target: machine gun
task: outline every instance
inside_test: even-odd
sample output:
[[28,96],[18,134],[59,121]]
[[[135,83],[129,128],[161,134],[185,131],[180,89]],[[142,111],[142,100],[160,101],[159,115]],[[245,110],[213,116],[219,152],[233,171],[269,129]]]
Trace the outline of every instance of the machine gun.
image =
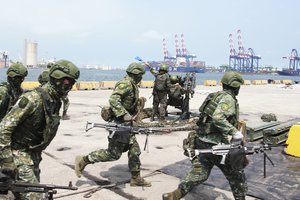
[[105,124],[97,123],[87,122],[85,131],[87,132],[95,127],[100,128],[104,128],[110,132],[109,138],[116,138],[117,141],[127,143],[129,140],[129,136],[131,133],[138,134],[144,134],[146,135],[146,139],[144,147],[144,149],[145,151],[148,144],[148,138],[149,134],[156,133],[170,133],[171,131],[170,129],[156,128],[148,128],[136,127],[119,124],[113,123],[109,123]]
[[182,113],[180,117],[181,120],[189,119],[190,117],[189,104],[190,99],[194,97],[193,96],[195,92],[194,90],[196,86],[196,74],[194,73],[187,73],[185,77],[184,76],[183,84],[184,92],[185,90],[184,96],[182,108]]
[[73,186],[71,181],[70,181],[68,186],[62,186],[50,184],[37,184],[22,182],[16,181],[12,181],[11,178],[4,173],[0,172],[0,190],[2,194],[4,194],[8,192],[8,191],[24,193],[33,192],[39,193],[43,193],[45,194],[43,199],[46,200],[53,200],[53,194],[57,194],[57,189],[72,190],[77,190],[78,188]]
[[258,145],[248,146],[236,145],[228,144],[230,145],[221,144],[219,145],[215,145],[210,149],[188,149],[186,150],[190,159],[191,160],[192,160],[197,156],[201,154],[210,154],[223,156],[222,157],[220,164],[225,164],[227,158],[230,156],[231,152],[232,152],[236,155],[231,155],[232,159],[239,159],[233,157],[240,156],[251,155],[257,153],[263,153],[264,155],[264,177],[266,177],[266,160],[267,158],[274,167],[274,164],[270,158],[266,153],[265,150],[270,150],[274,147],[286,146],[286,144],[282,144],[272,145],[268,144]]

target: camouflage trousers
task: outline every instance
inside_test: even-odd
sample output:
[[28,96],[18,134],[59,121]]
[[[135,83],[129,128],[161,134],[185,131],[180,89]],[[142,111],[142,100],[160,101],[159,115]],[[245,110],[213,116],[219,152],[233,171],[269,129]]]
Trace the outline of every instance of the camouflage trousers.
[[112,139],[109,139],[109,144],[107,149],[102,149],[92,152],[88,155],[88,159],[92,162],[106,162],[118,160],[121,156],[123,152],[127,152],[128,150],[128,165],[131,172],[136,172],[140,171],[140,165],[141,165],[139,157],[141,153],[140,147],[139,146],[134,135],[130,136],[130,141],[128,144],[124,143],[118,142]]
[[248,186],[247,188],[246,178],[243,170],[233,170],[231,166],[227,165],[220,164],[222,157],[217,155],[207,154],[203,154],[196,158],[192,162],[192,167],[184,179],[180,182],[179,188],[182,190],[183,196],[187,194],[190,191],[197,185],[207,180],[214,165],[215,165],[222,171],[229,183],[235,199],[238,200],[244,200],[247,192]]
[[154,117],[156,114],[160,119],[164,119],[166,114],[168,100],[167,102],[167,92],[154,92],[153,95],[153,113]]
[[63,108],[63,112],[67,112],[68,109],[70,104],[68,96],[67,95],[63,97],[62,96]]
[[[39,183],[40,181],[40,172],[39,165],[42,159],[41,154],[41,152],[30,151],[20,150],[13,150],[13,158],[18,170],[18,180],[21,181],[29,183]],[[36,193],[30,192],[28,193],[14,193],[16,199],[25,200],[38,200],[42,198],[42,194],[40,193]]]

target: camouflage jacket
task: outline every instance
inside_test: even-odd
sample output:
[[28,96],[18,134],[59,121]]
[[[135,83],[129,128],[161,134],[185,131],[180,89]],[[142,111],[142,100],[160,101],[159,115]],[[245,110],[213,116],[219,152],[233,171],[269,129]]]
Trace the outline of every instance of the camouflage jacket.
[[2,119],[10,109],[15,103],[21,94],[22,94],[23,90],[21,89],[17,91],[13,90],[9,83],[5,82],[4,82],[0,84],[0,122]]
[[181,98],[184,93],[184,89],[179,85],[173,84],[171,84],[171,86],[169,90],[169,98],[173,98],[177,99]]
[[137,109],[139,94],[138,86],[137,85],[132,78],[127,75],[123,79],[116,83],[114,90],[112,94],[109,99],[110,106],[114,114],[114,116],[119,117],[124,115],[128,112],[132,115],[136,113]]
[[172,86],[171,82],[170,81],[170,77],[168,73],[161,73],[157,72],[152,68],[151,67],[150,71],[155,77],[153,92],[153,93],[158,92],[165,92],[167,93]]
[[59,112],[61,101],[57,96],[53,88],[51,88],[50,84],[47,84],[41,88],[26,92],[22,95],[6,116],[2,120],[0,124],[0,159],[12,157],[11,149],[23,149],[40,151],[46,148],[46,147],[55,136],[58,126],[60,117],[59,116]]
[[206,142],[214,144],[223,143],[227,144],[230,143],[229,139],[232,135],[238,131],[237,126],[239,114],[239,106],[236,98],[232,91],[225,90],[223,91],[209,94],[199,109],[201,113],[198,124],[199,127],[197,132],[200,140]]

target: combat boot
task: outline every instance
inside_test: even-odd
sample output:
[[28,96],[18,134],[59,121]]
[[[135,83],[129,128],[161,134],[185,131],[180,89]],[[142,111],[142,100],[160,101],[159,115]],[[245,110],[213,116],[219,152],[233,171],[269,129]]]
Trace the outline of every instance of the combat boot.
[[160,116],[159,119],[159,123],[164,124],[167,122],[165,118],[165,117]]
[[154,120],[155,115],[153,113],[150,118],[150,122],[153,122]]
[[151,184],[152,183],[148,182],[140,176],[140,172],[132,172],[132,176],[130,182],[130,186],[135,187],[140,187],[138,186],[147,187],[151,187]]
[[169,193],[164,193],[162,197],[163,199],[164,200],[180,200],[181,196],[182,198],[182,193],[180,188],[178,188],[174,191]]
[[77,177],[81,177],[83,171],[86,166],[86,165],[94,163],[90,161],[89,160],[87,156],[76,156],[75,161],[75,172],[77,176]]
[[62,116],[62,120],[69,120],[70,118],[69,114],[68,116],[66,112],[67,111],[64,111]]

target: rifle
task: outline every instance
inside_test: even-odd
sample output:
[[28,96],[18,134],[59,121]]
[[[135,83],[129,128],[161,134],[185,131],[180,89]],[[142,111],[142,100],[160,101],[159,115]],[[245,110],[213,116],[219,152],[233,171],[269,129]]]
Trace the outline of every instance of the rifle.
[[53,194],[55,194],[57,193],[57,189],[72,190],[77,190],[78,188],[73,186],[71,181],[70,181],[68,186],[62,186],[50,184],[36,184],[23,182],[15,181],[9,181],[5,184],[7,184],[7,189],[13,192],[28,193],[28,192],[45,193],[45,197],[42,199],[49,200],[53,200]]
[[196,74],[194,73],[187,73],[184,79],[184,83],[183,84],[185,92],[185,96],[183,100],[182,111],[182,113],[180,117],[181,120],[188,119],[190,118],[189,104],[190,99],[194,97],[193,96],[195,92],[194,90],[196,86]]
[[[144,134],[146,135],[146,139],[144,147],[144,150],[146,150],[146,147],[148,143],[148,138],[149,134],[160,132],[169,133],[172,131],[169,129],[151,128],[134,127],[132,126],[121,125],[123,124],[109,123],[105,124],[97,123],[87,122],[85,131],[87,132],[95,127],[100,128],[104,128],[113,133],[108,137],[112,138],[116,132],[122,132],[123,135],[125,135],[129,136],[130,133],[139,134]],[[129,138],[125,136],[125,137],[120,138],[124,141],[124,138]]]
[[226,157],[227,157],[231,150],[244,150],[241,152],[245,155],[251,155],[255,153],[263,153],[264,155],[264,177],[266,177],[266,159],[268,159],[270,163],[274,166],[274,164],[270,158],[265,152],[266,150],[270,150],[274,147],[286,146],[286,144],[282,144],[272,145],[268,144],[258,145],[247,146],[237,145],[227,144],[229,145],[223,144],[217,144],[219,145],[215,145],[210,149],[187,149],[187,150],[190,160],[192,160],[197,156],[201,154],[210,154],[223,156],[222,157],[220,164],[225,164]]

